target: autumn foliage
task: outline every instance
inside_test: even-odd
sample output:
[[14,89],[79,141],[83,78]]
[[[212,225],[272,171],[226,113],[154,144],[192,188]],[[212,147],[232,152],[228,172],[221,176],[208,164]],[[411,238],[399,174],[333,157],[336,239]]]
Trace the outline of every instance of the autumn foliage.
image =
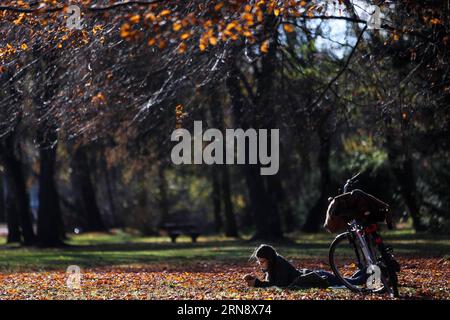
[[[344,288],[312,289],[248,288],[242,280],[243,275],[250,272],[262,277],[261,271],[247,263],[219,263],[207,261],[194,263],[153,263],[149,265],[130,267],[100,267],[83,269],[81,289],[70,289],[66,287],[67,275],[64,271],[30,271],[10,274],[4,273],[0,274],[0,280],[3,284],[0,293],[2,299],[140,299],[227,299],[286,300],[313,300],[336,299],[349,300],[379,300],[394,299],[381,294],[357,295]],[[406,258],[400,260],[403,270],[399,278],[401,299],[449,299],[450,281],[450,268],[448,260],[432,258]],[[294,264],[307,268],[327,268],[327,264],[321,259],[294,260]]]

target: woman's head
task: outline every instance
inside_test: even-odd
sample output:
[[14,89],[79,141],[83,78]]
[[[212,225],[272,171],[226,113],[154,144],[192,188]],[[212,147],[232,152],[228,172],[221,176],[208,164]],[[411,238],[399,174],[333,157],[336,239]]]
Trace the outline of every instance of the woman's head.
[[277,254],[277,253],[273,247],[269,245],[263,244],[261,244],[258,248],[257,247],[251,257],[252,258],[256,259],[260,265],[262,269],[267,270],[267,271],[271,269],[276,260]]

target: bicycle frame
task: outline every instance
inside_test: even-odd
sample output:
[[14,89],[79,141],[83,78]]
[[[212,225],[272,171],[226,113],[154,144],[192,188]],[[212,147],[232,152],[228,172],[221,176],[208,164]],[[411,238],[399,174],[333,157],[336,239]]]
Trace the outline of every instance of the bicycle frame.
[[[391,261],[392,259],[387,248],[384,244],[381,237],[377,232],[377,225],[373,224],[368,226],[364,226],[360,224],[355,220],[353,220],[348,223],[348,232],[357,257],[360,269],[368,270],[369,267],[374,266],[378,267],[379,263],[375,249],[375,245],[377,246],[379,251],[380,251],[382,260],[385,265],[389,275],[396,278],[395,272],[392,268]],[[387,281],[385,277],[382,277],[381,281],[387,289],[389,293],[392,293]],[[364,260],[365,258],[364,264],[361,260],[358,248],[361,250]],[[393,295],[399,295],[396,288]]]
[[[372,265],[375,264],[373,252],[367,242],[365,236],[364,228],[354,220],[352,220],[349,224],[349,232],[353,235],[355,239],[358,243],[364,256],[365,260],[368,264],[368,265]],[[355,246],[355,251],[358,259],[359,261],[357,262],[361,263],[359,255],[359,252]],[[364,267],[368,267],[367,265]]]

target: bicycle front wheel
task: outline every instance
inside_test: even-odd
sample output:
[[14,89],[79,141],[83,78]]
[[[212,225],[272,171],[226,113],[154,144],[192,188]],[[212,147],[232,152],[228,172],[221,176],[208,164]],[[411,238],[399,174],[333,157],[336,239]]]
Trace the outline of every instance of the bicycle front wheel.
[[357,281],[353,281],[352,278],[363,277],[361,273],[365,273],[365,267],[367,264],[361,251],[358,246],[356,246],[348,231],[337,236],[331,244],[329,251],[329,262],[333,272],[335,275],[344,286],[356,293],[362,293],[366,291],[365,287],[365,283],[357,283]]

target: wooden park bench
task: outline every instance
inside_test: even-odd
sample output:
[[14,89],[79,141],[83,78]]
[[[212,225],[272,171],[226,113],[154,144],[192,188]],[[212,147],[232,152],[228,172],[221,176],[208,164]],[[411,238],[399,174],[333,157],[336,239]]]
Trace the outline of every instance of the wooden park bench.
[[200,235],[200,233],[196,226],[192,224],[170,223],[166,223],[161,226],[160,229],[169,235],[170,238],[172,243],[175,243],[177,238],[178,237],[183,234],[189,235],[191,238],[193,243],[195,243]]

